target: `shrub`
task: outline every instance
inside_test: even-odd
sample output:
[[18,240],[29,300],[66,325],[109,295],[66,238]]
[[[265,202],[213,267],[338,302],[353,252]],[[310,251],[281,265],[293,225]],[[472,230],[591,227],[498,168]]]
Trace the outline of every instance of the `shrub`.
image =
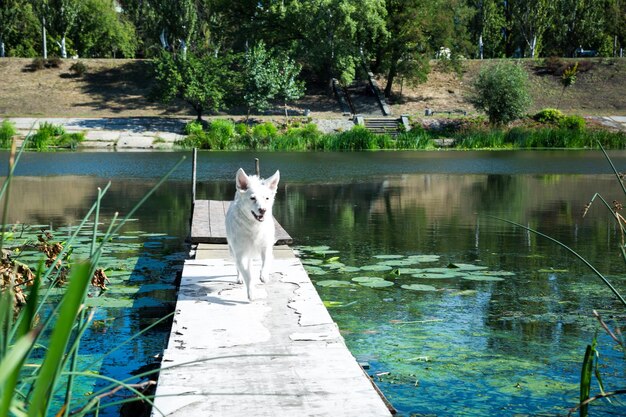
[[51,123],[45,122],[40,125],[36,133],[31,136],[28,143],[28,147],[43,151],[47,150],[49,146],[53,146],[57,144],[56,138],[65,134],[63,126],[59,125],[55,125]]
[[46,67],[49,68],[58,68],[61,66],[62,62],[61,58],[55,56],[48,59],[47,60],[45,64]]
[[201,122],[195,121],[193,121],[185,125],[184,130],[184,134],[189,135],[196,134],[203,131],[203,126]]
[[545,108],[540,111],[533,116],[533,119],[541,123],[559,123],[565,116],[560,110],[551,108]]
[[76,132],[74,133],[65,133],[61,135],[57,138],[55,142],[56,146],[69,148],[71,149],[75,149],[77,145],[84,141],[85,137],[85,132]]
[[218,149],[222,150],[227,149],[235,137],[235,127],[234,123],[228,120],[217,119],[211,122],[206,132],[211,148],[212,149]]
[[87,66],[81,61],[76,61],[70,66],[69,71],[74,75],[78,77],[80,77],[87,73]]
[[474,93],[469,99],[479,110],[483,110],[488,115],[489,121],[492,125],[498,125],[505,124],[522,117],[528,107],[532,103],[528,90],[528,76],[521,66],[506,62],[497,64],[482,69],[473,84]]
[[14,123],[8,120],[4,120],[0,125],[0,148],[6,148],[10,147],[12,139],[17,133]]
[[33,71],[42,70],[46,67],[46,63],[44,59],[41,57],[36,57],[38,58],[34,58],[30,66]]
[[363,126],[357,125],[350,130],[337,135],[335,147],[336,150],[371,150],[379,148],[379,136],[373,133]]
[[578,131],[581,131],[585,129],[586,125],[585,119],[583,117],[576,115],[572,115],[564,117],[559,121],[559,125],[561,128]]
[[271,142],[278,134],[278,130],[274,124],[270,122],[264,122],[253,127],[249,140],[249,144],[251,148],[256,149],[261,147],[268,146]]

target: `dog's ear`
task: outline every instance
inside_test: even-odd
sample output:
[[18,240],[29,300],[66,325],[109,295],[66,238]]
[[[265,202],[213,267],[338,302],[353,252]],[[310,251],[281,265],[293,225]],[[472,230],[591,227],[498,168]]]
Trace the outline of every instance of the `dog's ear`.
[[265,182],[271,190],[275,191],[277,190],[278,182],[279,184],[280,174],[278,170],[273,174],[273,175],[265,180]]
[[237,189],[241,191],[245,191],[248,189],[249,185],[249,178],[246,174],[244,170],[240,167],[236,175],[236,183]]

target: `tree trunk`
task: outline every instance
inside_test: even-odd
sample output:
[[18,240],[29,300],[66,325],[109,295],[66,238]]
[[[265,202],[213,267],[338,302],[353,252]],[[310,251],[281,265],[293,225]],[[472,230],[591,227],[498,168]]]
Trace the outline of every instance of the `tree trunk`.
[[5,56],[5,45],[2,39],[0,39],[0,58],[4,58]]
[[392,53],[391,63],[390,68],[388,72],[387,78],[387,82],[384,93],[385,97],[390,97],[392,92],[392,88],[393,82],[397,73],[397,67],[399,59],[396,53]]
[[288,114],[287,103],[285,99],[284,103],[285,117],[285,124],[289,123],[288,122]]
[[63,35],[60,42],[57,42],[61,52],[61,58],[67,58],[66,39],[65,35],[64,37]]
[[43,58],[46,59],[47,59],[47,49],[46,30],[46,22],[45,17],[46,16],[42,17],[42,28],[43,48]]

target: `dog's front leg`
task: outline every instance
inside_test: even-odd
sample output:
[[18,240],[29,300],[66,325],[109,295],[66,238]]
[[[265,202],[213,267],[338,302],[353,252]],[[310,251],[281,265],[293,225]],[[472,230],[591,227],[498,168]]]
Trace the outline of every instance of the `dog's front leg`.
[[238,278],[243,278],[246,287],[248,300],[251,301],[252,299],[252,288],[251,290],[252,285],[251,268],[252,264],[251,259],[247,258],[248,259],[237,258],[236,262],[238,271]]
[[273,246],[269,246],[263,250],[261,254],[262,260],[262,264],[260,278],[261,282],[265,283],[269,282],[270,276],[271,265],[273,261]]

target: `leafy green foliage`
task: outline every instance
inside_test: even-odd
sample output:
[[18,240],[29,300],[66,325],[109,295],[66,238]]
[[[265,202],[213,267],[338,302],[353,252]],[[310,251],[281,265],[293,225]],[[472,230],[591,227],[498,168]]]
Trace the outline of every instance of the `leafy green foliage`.
[[540,111],[533,116],[533,119],[541,123],[551,123],[558,124],[565,116],[560,110],[551,108],[547,108]]
[[261,42],[247,51],[244,57],[243,68],[243,98],[247,106],[249,115],[251,110],[254,109],[261,112],[269,108],[270,102],[275,96],[276,92],[276,77],[278,69],[276,61],[273,60],[266,48],[264,42]]
[[85,132],[66,133],[64,127],[61,125],[57,125],[47,122],[45,122],[40,125],[38,129],[34,134],[30,135],[27,144],[28,147],[40,151],[45,151],[52,147],[68,148],[75,149],[78,144],[84,140],[85,136]]
[[221,58],[206,54],[199,57],[189,52],[184,56],[163,51],[153,62],[154,75],[156,80],[155,87],[152,93],[153,97],[165,103],[169,103],[178,98],[190,104],[197,114],[197,120],[201,121],[202,115],[206,112],[216,112],[225,107],[225,97],[232,74],[228,66],[229,57]]
[[559,121],[559,126],[562,128],[577,131],[582,131],[585,129],[586,125],[585,119],[583,117],[576,115],[570,115],[565,117]]
[[11,146],[11,142],[13,137],[15,136],[17,132],[14,123],[9,120],[3,120],[0,126],[0,148],[7,148]]
[[477,108],[484,111],[487,115],[491,124],[498,125],[509,123],[523,116],[526,110],[531,103],[531,99],[528,90],[528,80],[526,72],[518,65],[512,63],[503,62],[483,68],[474,82],[473,87],[474,91],[470,100]]

